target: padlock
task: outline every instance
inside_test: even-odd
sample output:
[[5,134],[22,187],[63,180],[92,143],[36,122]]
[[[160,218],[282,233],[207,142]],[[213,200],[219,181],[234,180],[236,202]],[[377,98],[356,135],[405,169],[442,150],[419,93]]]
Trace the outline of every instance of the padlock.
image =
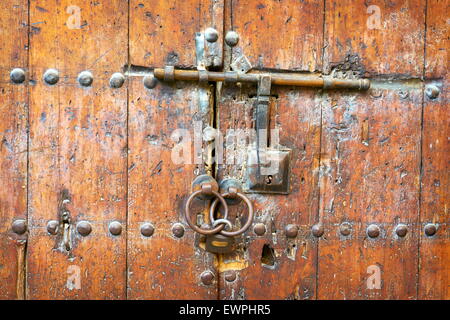
[[215,253],[229,253],[233,251],[235,242],[233,237],[224,236],[220,234],[216,234],[212,235],[207,235],[206,238],[206,249],[208,252]]

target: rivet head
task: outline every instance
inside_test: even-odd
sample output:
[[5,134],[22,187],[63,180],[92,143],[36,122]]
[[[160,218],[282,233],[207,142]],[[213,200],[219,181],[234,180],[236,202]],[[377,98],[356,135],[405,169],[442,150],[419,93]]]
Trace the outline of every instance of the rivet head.
[[313,225],[311,230],[313,235],[316,237],[321,237],[324,233],[324,229],[322,224],[316,224],[314,225]]
[[55,220],[52,220],[47,223],[47,232],[52,235],[56,235],[58,231],[59,226],[59,222]]
[[204,271],[200,276],[201,280],[204,285],[211,285],[214,279],[214,275],[211,271],[207,270],[208,271]]
[[437,226],[434,224],[428,223],[430,224],[426,224],[424,228],[424,231],[427,236],[432,236],[436,234],[437,230]]
[[239,35],[234,31],[228,31],[225,37],[225,43],[231,47],[236,46],[239,40]]
[[399,237],[405,237],[408,231],[407,226],[403,224],[400,224],[396,226],[395,231],[396,235]]
[[110,81],[110,87],[113,88],[118,88],[122,87],[125,81],[125,76],[121,73],[115,73],[111,76]]
[[112,221],[109,226],[109,230],[111,234],[117,236],[121,234],[122,232],[122,225],[121,223],[117,221]]
[[89,222],[85,221],[81,221],[77,224],[76,228],[79,234],[83,236],[87,236],[91,233],[92,229],[91,225]]
[[217,135],[217,130],[214,128],[210,126],[208,126],[203,129],[203,140],[207,142],[209,142],[214,141]]
[[26,77],[25,76],[25,72],[23,69],[19,68],[16,68],[12,70],[10,74],[10,78],[13,83],[19,84],[24,82]]
[[286,226],[285,231],[287,237],[290,238],[295,238],[298,234],[298,230],[299,230],[298,226],[297,226],[293,224],[290,224]]
[[141,227],[140,230],[142,235],[146,237],[151,237],[154,233],[154,228],[152,224],[148,223],[144,223]]
[[351,227],[350,223],[345,222],[341,224],[339,228],[340,230],[341,235],[346,236],[350,235],[352,227],[351,229]]
[[375,238],[379,236],[380,234],[380,229],[377,225],[373,224],[372,224],[368,226],[367,231],[367,235],[371,238]]
[[261,236],[265,234],[266,232],[266,228],[264,224],[262,223],[258,223],[254,226],[253,230],[256,235]]
[[173,225],[172,228],[173,235],[178,238],[179,238],[183,237],[185,230],[184,226],[182,224],[178,223],[177,223]]
[[18,219],[20,220],[15,220],[12,225],[12,231],[17,234],[20,235],[24,234],[26,231],[27,230],[26,221],[22,219]]
[[425,92],[428,98],[432,99],[436,99],[439,95],[440,94],[440,90],[437,86],[433,85],[428,85],[425,90]]
[[205,38],[207,41],[212,43],[217,41],[219,36],[219,34],[217,30],[213,28],[207,28],[205,31]]
[[232,271],[228,271],[225,275],[225,277],[224,277],[227,282],[232,282],[236,280],[237,276],[236,272],[233,269]]
[[155,75],[148,75],[143,78],[143,82],[144,86],[148,89],[152,89],[156,87],[157,83],[157,79],[153,76]]
[[79,74],[77,79],[80,85],[86,87],[90,86],[93,82],[93,76],[91,72],[87,71],[84,71]]
[[46,83],[50,85],[52,85],[56,84],[59,80],[59,72],[55,69],[48,69],[44,74],[43,78]]

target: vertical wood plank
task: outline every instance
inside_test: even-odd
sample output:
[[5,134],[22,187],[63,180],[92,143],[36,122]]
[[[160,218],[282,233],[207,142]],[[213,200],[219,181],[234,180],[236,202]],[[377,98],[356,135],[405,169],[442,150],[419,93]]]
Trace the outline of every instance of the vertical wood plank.
[[12,84],[9,74],[13,68],[21,68],[28,72],[28,2],[21,0],[9,0],[0,2],[0,30],[2,30],[2,44],[0,48],[0,105],[0,183],[2,187],[0,191],[0,299],[24,299],[24,279],[23,275],[25,250],[27,238],[27,234],[20,235],[14,234],[11,228],[13,222],[18,219],[27,219],[26,203],[27,177],[27,132],[28,110],[28,87],[27,82],[20,84]]
[[[29,299],[124,299],[126,295],[126,191],[127,88],[113,89],[109,87],[109,79],[112,73],[121,71],[127,63],[128,6],[127,1],[121,0],[88,2],[47,0],[43,1],[32,1],[30,11],[32,29],[30,61],[32,78],[35,83],[31,90],[30,123],[30,176],[29,199],[30,221],[30,242],[28,248],[27,290]],[[70,237],[71,249],[67,251],[63,243],[62,213],[66,211],[70,212]],[[48,85],[42,79],[44,71],[50,68],[59,69],[60,81],[54,85]],[[77,81],[78,73],[87,69],[95,76],[91,87],[81,87]],[[76,224],[84,220],[92,225],[92,232],[83,238],[76,230]],[[117,236],[110,234],[108,228],[111,221],[119,221],[122,225],[122,234]],[[49,235],[46,225],[52,219],[60,222],[58,235]]]

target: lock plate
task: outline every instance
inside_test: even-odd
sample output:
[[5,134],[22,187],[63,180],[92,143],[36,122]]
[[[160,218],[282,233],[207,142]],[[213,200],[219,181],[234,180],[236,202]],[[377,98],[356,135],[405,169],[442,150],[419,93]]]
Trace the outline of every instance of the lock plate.
[[215,235],[210,235],[206,236],[206,249],[208,252],[215,253],[229,253],[234,251],[234,246],[235,242],[233,237],[224,236],[220,234],[213,234]]

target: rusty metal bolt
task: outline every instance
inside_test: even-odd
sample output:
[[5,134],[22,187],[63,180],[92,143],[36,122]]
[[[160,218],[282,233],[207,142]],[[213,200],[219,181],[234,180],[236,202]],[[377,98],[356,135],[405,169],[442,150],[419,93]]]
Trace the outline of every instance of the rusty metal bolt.
[[432,236],[436,234],[437,230],[437,226],[435,224],[429,223],[430,224],[426,224],[424,228],[424,231],[427,236]]
[[92,229],[91,224],[87,221],[81,221],[77,224],[76,228],[79,234],[83,236],[87,236],[91,233]]
[[212,43],[217,41],[219,36],[219,34],[217,30],[213,28],[207,28],[205,31],[205,38],[208,42]]
[[254,226],[253,230],[256,235],[261,236],[265,234],[266,232],[266,228],[264,224],[262,223],[258,223]]
[[172,231],[174,236],[178,238],[179,238],[183,237],[185,230],[184,226],[180,223],[175,223],[172,227]]
[[52,220],[47,223],[47,232],[52,235],[56,235],[58,231],[59,227],[59,222],[55,220]]
[[109,230],[111,234],[117,236],[121,234],[122,232],[122,225],[121,223],[117,221],[112,221],[109,226]]
[[44,73],[43,78],[44,80],[47,84],[52,85],[56,84],[59,80],[59,72],[55,69],[49,69]]
[[149,223],[145,223],[141,226],[140,230],[141,234],[146,237],[151,237],[154,233],[154,227]]
[[225,37],[225,42],[231,47],[236,46],[239,40],[239,35],[234,31],[228,31]]
[[86,87],[91,86],[91,85],[93,82],[93,76],[91,72],[89,71],[84,71],[79,74],[77,79],[80,85]]
[[437,86],[433,85],[428,85],[425,90],[425,92],[428,98],[431,99],[435,99],[439,96],[440,92],[440,90]]
[[396,226],[395,231],[396,235],[399,237],[405,237],[408,231],[407,226],[403,224],[400,224]]
[[25,81],[26,75],[25,77],[25,72],[23,69],[19,68],[14,68],[10,73],[10,78],[13,83],[18,84],[22,83]]
[[109,84],[111,88],[118,88],[122,87],[125,81],[125,76],[121,73],[115,73],[111,76]]
[[155,88],[157,84],[157,79],[153,76],[155,75],[146,75],[143,79],[143,83],[146,89],[151,89]]
[[12,231],[17,234],[20,235],[24,234],[26,232],[27,228],[26,221],[22,219],[18,219],[20,220],[15,220],[12,225]]
[[211,285],[214,279],[214,275],[211,271],[207,270],[208,271],[204,271],[200,276],[201,280],[204,285]]
[[322,224],[316,224],[312,227],[311,231],[312,229],[312,234],[316,237],[321,237],[324,233],[324,229]]
[[217,135],[217,131],[215,128],[208,126],[203,129],[203,140],[207,142],[209,142],[214,141]]
[[224,277],[227,282],[232,282],[236,280],[237,276],[236,272],[233,269],[232,271],[228,271],[225,276],[226,277]]
[[350,235],[352,227],[351,229],[351,227],[350,223],[345,222],[340,225],[340,231],[341,235],[346,236]]
[[295,238],[298,234],[298,230],[299,230],[298,226],[297,226],[293,224],[290,224],[286,226],[285,231],[287,237],[290,238]]
[[379,236],[380,234],[380,229],[377,225],[373,224],[372,224],[368,226],[367,231],[367,235],[371,238],[375,238]]

